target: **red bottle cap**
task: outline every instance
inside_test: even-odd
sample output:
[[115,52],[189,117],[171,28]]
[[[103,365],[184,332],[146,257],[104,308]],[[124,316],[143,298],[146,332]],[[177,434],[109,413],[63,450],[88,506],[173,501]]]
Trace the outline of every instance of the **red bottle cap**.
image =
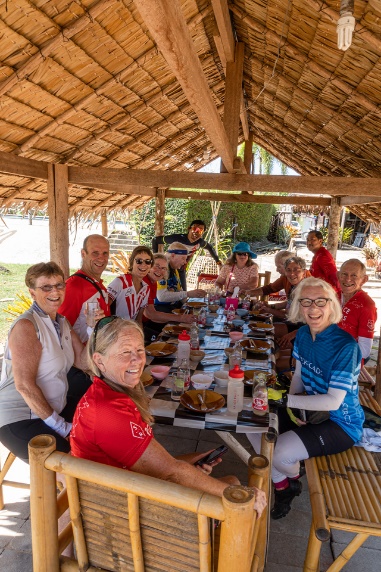
[[183,330],[181,334],[178,336],[178,340],[183,341],[188,341],[190,340],[190,336],[188,334],[186,330]]
[[229,377],[238,379],[244,377],[244,372],[240,369],[238,365],[236,364],[233,369],[228,372]]

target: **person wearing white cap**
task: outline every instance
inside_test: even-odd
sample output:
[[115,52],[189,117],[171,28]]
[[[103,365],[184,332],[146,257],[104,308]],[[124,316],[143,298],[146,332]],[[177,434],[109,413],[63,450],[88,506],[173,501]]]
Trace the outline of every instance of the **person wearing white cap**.
[[157,297],[155,300],[155,307],[158,311],[171,312],[172,309],[179,308],[182,304],[182,300],[188,297],[204,297],[206,293],[205,290],[199,289],[185,291],[182,289],[179,270],[186,262],[188,251],[186,246],[178,242],[173,242],[165,254],[168,260],[168,277],[160,281],[157,286]]
[[237,285],[241,291],[251,290],[256,288],[258,284],[258,265],[252,260],[258,257],[250,248],[249,244],[245,242],[240,242],[234,246],[232,255],[222,267],[219,275],[215,283],[218,286],[224,289],[231,294]]

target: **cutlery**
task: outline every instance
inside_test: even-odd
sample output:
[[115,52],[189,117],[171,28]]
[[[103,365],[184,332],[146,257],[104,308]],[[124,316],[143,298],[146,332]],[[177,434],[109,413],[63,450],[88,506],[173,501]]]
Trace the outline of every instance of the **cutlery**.
[[206,404],[205,403],[204,398],[199,392],[197,395],[198,400],[200,403],[200,407],[201,411],[206,411],[208,409]]

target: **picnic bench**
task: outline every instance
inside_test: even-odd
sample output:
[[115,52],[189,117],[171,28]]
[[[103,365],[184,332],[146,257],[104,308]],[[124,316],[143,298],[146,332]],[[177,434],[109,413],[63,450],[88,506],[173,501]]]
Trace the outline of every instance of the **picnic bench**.
[[[379,454],[371,453],[360,447],[353,447],[343,453],[309,459],[305,462],[312,510],[312,519],[308,544],[304,565],[304,572],[318,572],[319,568],[319,562],[321,543],[329,540],[331,528],[356,534],[326,572],[335,572],[342,569],[369,536],[381,537],[381,466]],[[360,403],[370,408],[381,416],[381,409],[368,388],[360,391]]]
[[[213,571],[230,572],[239,566],[241,572],[249,572],[256,560],[255,549],[263,518],[256,520],[254,489],[242,486],[228,486],[221,498],[193,489],[144,475],[78,458],[55,451],[55,438],[46,434],[33,438],[29,444],[31,476],[31,518],[33,561],[34,572],[110,571],[161,572]],[[261,456],[253,456],[249,465],[249,485],[261,486],[266,480],[269,468],[267,460]],[[69,506],[71,523],[58,535],[57,518],[63,512]],[[56,498],[56,472],[65,475],[66,491]],[[73,538],[75,543],[76,559],[59,555]],[[213,537],[218,530],[219,538],[214,552]],[[217,520],[221,523],[219,527],[214,527]]]

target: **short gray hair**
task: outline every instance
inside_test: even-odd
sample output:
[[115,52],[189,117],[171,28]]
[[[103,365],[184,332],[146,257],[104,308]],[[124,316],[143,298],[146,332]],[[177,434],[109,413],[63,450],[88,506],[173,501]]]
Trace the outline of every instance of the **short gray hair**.
[[341,266],[339,270],[339,275],[341,271],[345,266],[346,264],[351,263],[353,264],[354,263],[358,265],[363,275],[365,276],[367,271],[366,267],[360,260],[356,258],[352,258],[345,261]]
[[282,250],[277,252],[274,258],[275,261],[284,261],[289,258],[295,255],[294,254],[292,251]]
[[285,260],[284,265],[285,269],[292,263],[294,263],[298,265],[303,270],[307,269],[306,268],[306,262],[303,258],[296,256],[291,256]]
[[330,318],[330,324],[337,323],[342,319],[342,312],[339,300],[335,291],[331,285],[322,279],[312,277],[308,277],[301,281],[295,289],[293,293],[293,299],[288,316],[288,321],[293,322],[291,323],[305,322],[304,316],[302,314],[299,299],[303,297],[303,290],[309,287],[320,287],[330,300],[331,311]]

